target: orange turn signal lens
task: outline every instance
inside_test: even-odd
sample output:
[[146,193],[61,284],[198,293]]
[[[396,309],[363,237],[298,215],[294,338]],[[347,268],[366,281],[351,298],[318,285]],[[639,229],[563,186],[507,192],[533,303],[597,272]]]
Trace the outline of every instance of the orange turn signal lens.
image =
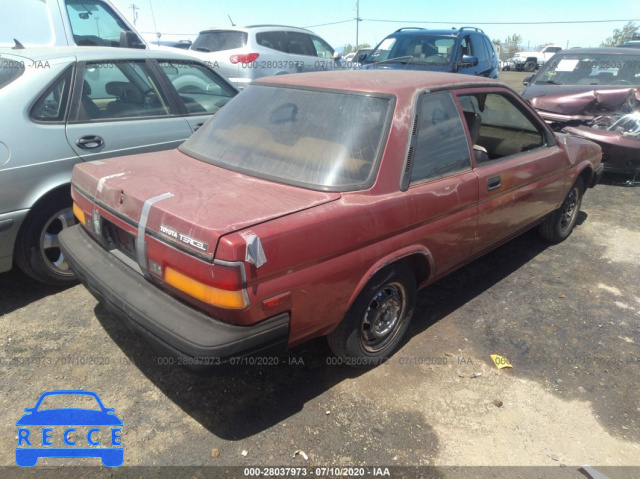
[[220,289],[200,282],[175,270],[170,267],[166,267],[164,273],[164,280],[169,284],[179,290],[205,303],[222,308],[239,310],[246,308],[248,304],[246,298],[244,290],[236,290],[236,291]]
[[82,225],[86,226],[86,220],[85,215],[83,211],[79,206],[79,205],[74,202],[73,205],[73,213],[74,215]]

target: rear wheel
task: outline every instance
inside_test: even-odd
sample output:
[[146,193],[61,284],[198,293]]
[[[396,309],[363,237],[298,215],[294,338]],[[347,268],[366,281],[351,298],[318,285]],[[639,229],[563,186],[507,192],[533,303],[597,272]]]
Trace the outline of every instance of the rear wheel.
[[524,71],[529,72],[533,72],[536,70],[537,64],[536,62],[532,60],[529,60],[525,62],[524,67]]
[[333,353],[346,364],[358,367],[366,367],[380,364],[386,360],[399,344],[408,326],[414,309],[417,287],[414,275],[406,265],[397,264],[386,268],[376,274],[363,290],[338,326],[327,338]]
[[40,281],[51,285],[63,286],[75,283],[76,279],[59,247],[58,235],[62,230],[74,225],[76,222],[72,211],[70,199],[61,195],[50,200],[46,200],[35,207],[28,216],[17,237],[14,256],[17,264],[26,274]]
[[541,225],[539,231],[542,237],[551,242],[558,243],[564,240],[570,235],[574,228],[579,214],[584,188],[584,184],[582,178],[578,177],[561,206],[547,217]]

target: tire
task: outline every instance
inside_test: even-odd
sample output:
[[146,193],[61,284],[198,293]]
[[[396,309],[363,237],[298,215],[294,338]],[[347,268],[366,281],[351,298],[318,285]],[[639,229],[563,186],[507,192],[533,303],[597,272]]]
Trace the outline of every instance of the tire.
[[32,210],[22,226],[16,241],[14,257],[17,264],[28,276],[47,284],[57,286],[67,286],[78,281],[66,262],[58,244],[58,233],[63,229],[72,226],[76,223],[72,210],[71,197],[60,195],[52,199],[41,202]]
[[584,190],[584,186],[582,178],[578,177],[561,206],[549,215],[539,227],[539,232],[544,239],[554,243],[559,243],[569,237],[576,224],[580,209]]
[[536,62],[532,60],[527,60],[529,61],[526,61],[523,68],[525,72],[533,72],[536,70],[537,64]]
[[395,264],[384,269],[376,274],[364,288],[338,326],[328,337],[329,346],[342,363],[356,367],[371,367],[385,362],[398,345],[407,329],[415,306],[417,287],[415,276],[407,266],[400,264]]

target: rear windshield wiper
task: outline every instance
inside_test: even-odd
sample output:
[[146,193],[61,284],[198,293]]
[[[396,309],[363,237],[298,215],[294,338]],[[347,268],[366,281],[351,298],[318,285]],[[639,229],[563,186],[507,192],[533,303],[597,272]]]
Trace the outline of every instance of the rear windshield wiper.
[[191,49],[202,52],[211,52],[211,50],[207,48],[203,47],[196,47]]
[[535,84],[547,84],[558,85],[560,84],[552,80],[546,80],[544,81],[536,81]]

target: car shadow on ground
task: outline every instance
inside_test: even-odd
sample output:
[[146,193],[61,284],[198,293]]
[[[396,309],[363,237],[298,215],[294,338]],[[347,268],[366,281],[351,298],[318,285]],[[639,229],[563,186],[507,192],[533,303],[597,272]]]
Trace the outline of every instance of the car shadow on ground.
[[[148,344],[134,335],[98,303],[93,312],[108,334],[148,379],[179,407],[213,434],[226,440],[239,440],[263,431],[295,415],[311,400],[325,393],[343,381],[360,376],[365,371],[337,364],[323,337],[294,348],[281,356],[272,359],[272,365],[252,366],[229,366],[215,369],[205,374],[191,372],[181,367],[166,365],[167,359],[152,352]],[[513,240],[429,287],[420,293],[414,318],[405,341],[427,330],[434,324],[515,271],[547,248],[549,244],[539,239],[534,232],[529,232]]]
[[[426,288],[419,293],[414,317],[404,342],[429,329],[430,326],[452,313],[508,276],[550,247],[550,243],[545,241],[538,236],[537,231],[534,229],[514,239],[447,276]],[[586,220],[587,214],[581,211],[577,221],[577,227]]]
[[628,174],[606,172],[602,177],[599,184],[606,185],[614,186],[633,187],[640,187],[640,172],[635,173],[637,174],[627,173]]
[[47,285],[39,282],[26,275],[19,269],[15,267],[11,271],[0,274],[0,317],[23,307],[33,302],[37,301],[50,295],[56,294],[74,285],[63,287],[56,287]]

